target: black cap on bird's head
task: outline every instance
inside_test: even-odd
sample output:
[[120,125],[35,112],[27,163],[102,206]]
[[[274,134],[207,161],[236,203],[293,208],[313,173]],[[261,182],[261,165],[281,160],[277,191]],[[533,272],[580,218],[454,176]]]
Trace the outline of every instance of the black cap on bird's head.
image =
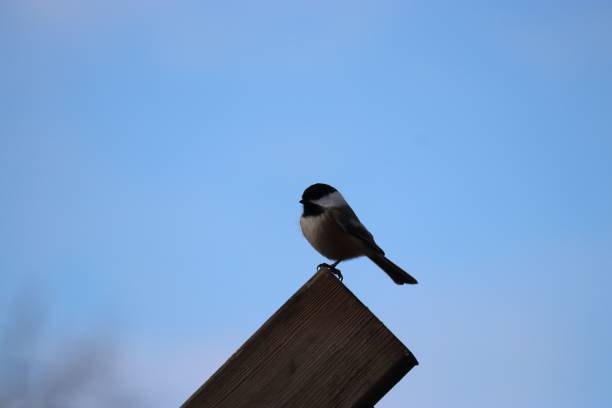
[[327,184],[317,183],[310,186],[302,193],[302,198],[299,203],[303,203],[312,201],[317,200],[327,195],[337,191],[335,188]]

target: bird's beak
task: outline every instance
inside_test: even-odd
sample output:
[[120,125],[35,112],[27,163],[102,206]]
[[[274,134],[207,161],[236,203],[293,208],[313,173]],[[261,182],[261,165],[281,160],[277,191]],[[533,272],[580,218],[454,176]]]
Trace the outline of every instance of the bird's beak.
[[304,204],[305,202],[306,201],[302,199],[298,202],[301,204]]

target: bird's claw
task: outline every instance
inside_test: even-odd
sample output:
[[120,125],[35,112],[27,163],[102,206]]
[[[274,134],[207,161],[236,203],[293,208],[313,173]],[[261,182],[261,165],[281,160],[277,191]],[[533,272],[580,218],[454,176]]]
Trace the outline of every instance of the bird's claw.
[[317,266],[317,271],[324,267],[326,268],[342,282],[343,280],[343,276],[340,270],[335,267],[335,266],[327,264],[328,263],[322,263]]

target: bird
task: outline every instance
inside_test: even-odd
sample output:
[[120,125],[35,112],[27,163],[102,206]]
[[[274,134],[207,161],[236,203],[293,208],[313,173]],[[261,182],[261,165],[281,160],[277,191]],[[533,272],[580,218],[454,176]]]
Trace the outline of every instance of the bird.
[[387,258],[384,251],[377,245],[372,235],[361,222],[355,213],[338,190],[330,185],[322,183],[316,183],[305,189],[299,202],[303,205],[303,211],[300,218],[300,227],[305,238],[321,255],[336,262],[330,265],[326,263],[320,264],[317,269],[326,267],[342,281],[343,277],[341,272],[336,267],[340,262],[357,257],[366,256],[385,272],[397,285],[408,284],[416,284],[417,280]]

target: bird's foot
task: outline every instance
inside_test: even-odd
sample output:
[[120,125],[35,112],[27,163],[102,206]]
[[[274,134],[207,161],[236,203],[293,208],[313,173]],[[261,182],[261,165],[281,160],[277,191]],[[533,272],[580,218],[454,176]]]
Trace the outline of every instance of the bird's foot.
[[322,263],[317,266],[317,271],[318,271],[322,268],[326,268],[342,282],[343,280],[343,276],[340,270],[335,267],[335,263],[334,265],[330,265],[326,263]]

